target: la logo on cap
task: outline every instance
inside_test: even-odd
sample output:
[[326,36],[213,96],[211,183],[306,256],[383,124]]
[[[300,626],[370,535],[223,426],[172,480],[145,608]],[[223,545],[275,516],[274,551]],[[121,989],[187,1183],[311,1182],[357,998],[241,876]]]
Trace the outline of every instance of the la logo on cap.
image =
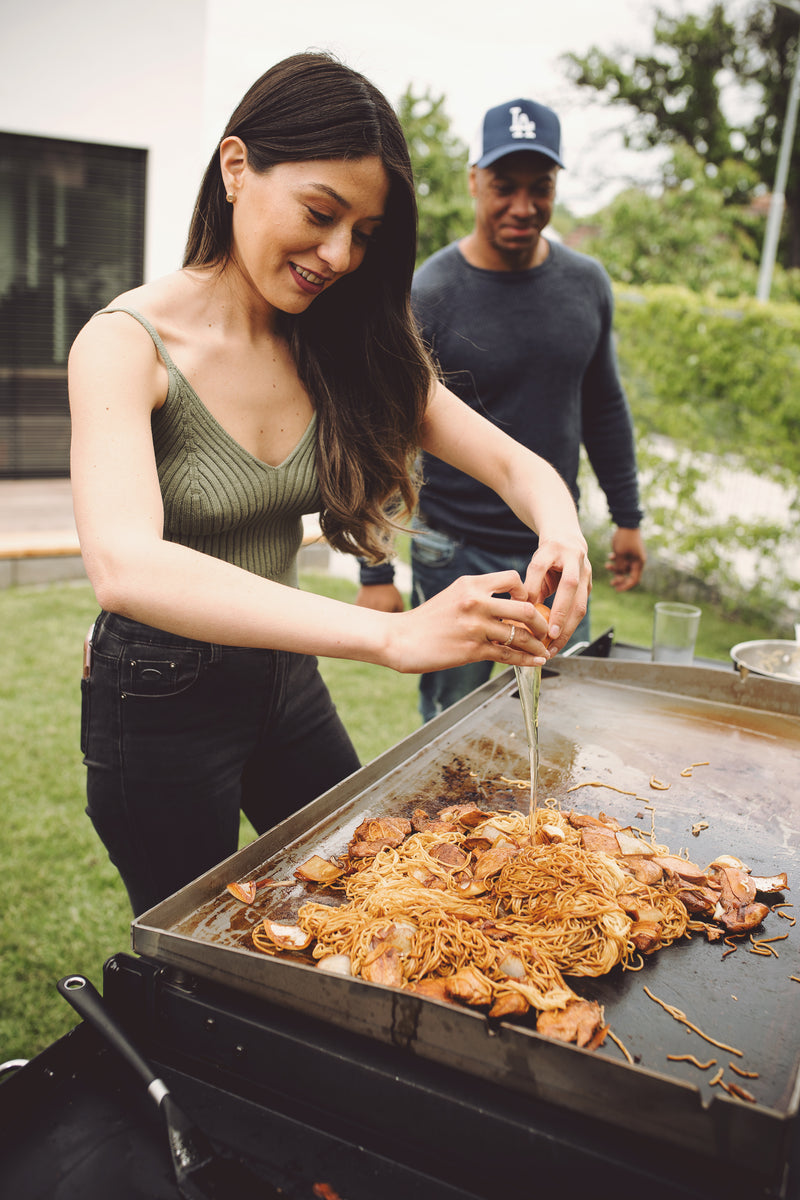
[[535,139],[536,133],[536,123],[520,107],[516,106],[510,107],[511,121],[509,128],[510,135],[514,138],[521,139]]

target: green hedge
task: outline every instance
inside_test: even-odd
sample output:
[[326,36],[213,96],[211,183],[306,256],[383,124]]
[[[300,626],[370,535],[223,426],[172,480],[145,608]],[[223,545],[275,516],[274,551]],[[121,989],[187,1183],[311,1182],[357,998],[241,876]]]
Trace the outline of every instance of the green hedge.
[[796,476],[800,471],[800,305],[763,303],[747,298],[734,301],[703,297],[681,287],[659,286],[635,291],[615,284],[617,344],[621,370],[639,434],[658,433],[697,450],[740,455],[755,469],[782,468]]
[[[635,422],[645,519],[645,534],[651,563],[673,570],[716,599],[726,611],[743,616],[770,610],[776,625],[790,631],[800,603],[797,520],[757,518],[743,495],[739,513],[726,518],[719,515],[703,483],[717,484],[730,466],[768,477],[783,487],[792,513],[800,515],[800,305],[761,303],[747,297],[734,301],[699,295],[685,288],[662,285],[634,290],[616,283],[616,333],[620,367]],[[672,440],[674,452],[666,456],[659,436]],[[743,573],[741,554],[750,550],[749,566]]]

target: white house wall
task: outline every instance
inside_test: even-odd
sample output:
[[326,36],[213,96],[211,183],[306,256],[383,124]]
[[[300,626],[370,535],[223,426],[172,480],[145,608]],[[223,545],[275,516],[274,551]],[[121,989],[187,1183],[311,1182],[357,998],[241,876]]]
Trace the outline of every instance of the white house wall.
[[148,151],[145,227],[145,279],[155,278],[179,267],[196,190],[211,150],[204,124],[207,0],[29,0],[14,7],[0,0],[0,129],[7,132],[140,148]]

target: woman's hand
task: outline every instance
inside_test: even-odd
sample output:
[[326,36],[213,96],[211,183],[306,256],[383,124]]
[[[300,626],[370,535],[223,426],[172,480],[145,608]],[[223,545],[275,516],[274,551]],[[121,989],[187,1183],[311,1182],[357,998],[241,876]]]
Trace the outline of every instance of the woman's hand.
[[582,537],[565,542],[545,536],[540,542],[527,570],[525,583],[530,599],[535,602],[545,600],[555,592],[551,610],[549,632],[551,637],[550,652],[554,654],[564,647],[575,629],[586,614],[592,583],[592,570],[585,541]]
[[505,665],[528,666],[544,665],[550,656],[541,639],[547,635],[547,623],[528,599],[527,591],[516,571],[508,571],[476,576],[464,576],[417,608],[392,618],[384,663],[403,673],[420,673],[449,668],[474,661],[492,660]]
[[562,479],[550,464],[509,437],[439,384],[434,387],[423,427],[423,449],[492,488],[524,523],[539,535],[539,546],[526,573],[525,598],[532,602],[543,601],[555,592],[550,629],[553,653],[562,648],[586,612],[591,584],[591,569],[573,498]]

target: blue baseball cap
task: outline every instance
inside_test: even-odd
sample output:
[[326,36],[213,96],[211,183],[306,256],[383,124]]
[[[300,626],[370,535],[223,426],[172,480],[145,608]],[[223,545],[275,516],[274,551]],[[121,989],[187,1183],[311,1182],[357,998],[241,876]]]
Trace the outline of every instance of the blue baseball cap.
[[543,105],[528,99],[516,99],[492,108],[486,112],[470,151],[469,164],[481,168],[487,167],[503,156],[523,150],[528,150],[544,155],[563,168],[564,164],[561,157],[561,131],[559,119],[554,111]]

